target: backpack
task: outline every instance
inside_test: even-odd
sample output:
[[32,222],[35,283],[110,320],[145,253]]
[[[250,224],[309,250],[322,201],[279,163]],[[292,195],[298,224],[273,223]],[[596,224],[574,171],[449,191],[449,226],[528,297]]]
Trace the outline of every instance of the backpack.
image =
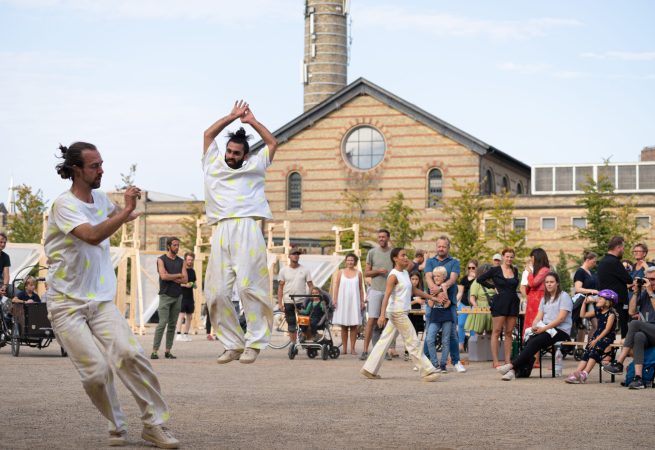
[[[642,379],[645,385],[652,384],[655,378],[655,347],[650,347],[645,349],[644,356],[644,362],[642,374]],[[631,362],[627,368],[626,374],[624,382],[625,386],[629,386],[629,384],[633,381],[635,373],[634,362]]]

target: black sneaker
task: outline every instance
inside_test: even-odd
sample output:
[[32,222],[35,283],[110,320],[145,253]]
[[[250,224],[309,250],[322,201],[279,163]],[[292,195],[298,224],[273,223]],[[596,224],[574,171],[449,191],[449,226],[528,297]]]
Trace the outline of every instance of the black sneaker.
[[635,376],[634,380],[628,385],[629,389],[643,389],[646,387],[645,386],[641,377]]
[[611,362],[613,363],[607,364],[602,366],[602,370],[613,375],[619,375],[623,374],[623,364],[616,361]]
[[157,353],[158,352],[152,352],[150,356],[150,359],[157,360],[155,359],[159,359],[159,357]]
[[170,352],[165,352],[165,358],[168,359],[177,359],[176,356],[175,356]]

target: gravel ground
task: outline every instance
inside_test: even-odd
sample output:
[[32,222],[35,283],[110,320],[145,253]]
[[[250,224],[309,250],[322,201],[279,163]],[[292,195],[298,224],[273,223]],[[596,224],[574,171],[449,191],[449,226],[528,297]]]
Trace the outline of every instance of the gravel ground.
[[[560,377],[539,379],[537,370],[531,379],[502,382],[489,363],[471,362],[465,374],[447,373],[437,383],[422,383],[410,363],[399,358],[383,363],[380,380],[365,380],[358,372],[363,363],[349,355],[325,361],[309,359],[303,352],[291,362],[285,350],[265,350],[254,365],[231,364],[217,365],[214,358],[222,352],[222,346],[199,335],[191,342],[176,342],[173,350],[179,359],[152,361],[173,416],[169,425],[184,447],[197,449],[236,448],[308,449],[317,448],[494,448],[654,448],[655,444],[650,430],[655,422],[655,389],[630,391],[615,383],[599,384],[596,369],[587,385],[567,386]],[[61,357],[57,343],[44,350],[22,348],[18,358],[12,356],[7,346],[0,350],[2,377],[0,416],[0,448],[21,449],[94,449],[106,446],[106,423],[85,395],[77,374],[69,360]],[[117,379],[119,394],[130,425],[129,442],[132,447],[148,446],[141,438],[138,409],[130,394]],[[150,350],[153,330],[138,338],[146,350]],[[566,374],[576,363],[569,357],[564,361]]]

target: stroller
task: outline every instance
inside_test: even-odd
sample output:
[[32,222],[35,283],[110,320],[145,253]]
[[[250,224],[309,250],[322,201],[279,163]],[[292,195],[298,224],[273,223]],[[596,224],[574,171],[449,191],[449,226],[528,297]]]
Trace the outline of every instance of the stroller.
[[331,324],[332,316],[334,311],[328,294],[324,293],[321,295],[291,295],[295,306],[300,302],[296,299],[304,299],[303,306],[305,308],[316,298],[320,298],[321,302],[324,307],[325,311],[316,328],[316,331],[322,331],[322,335],[317,334],[312,341],[305,339],[305,332],[310,326],[310,316],[304,315],[300,315],[298,309],[296,309],[297,321],[301,331],[298,335],[298,342],[290,344],[288,352],[289,359],[294,359],[298,354],[300,349],[306,350],[307,355],[311,360],[320,354],[323,360],[330,358],[335,359],[339,357],[340,353],[339,348],[334,343],[331,331]]

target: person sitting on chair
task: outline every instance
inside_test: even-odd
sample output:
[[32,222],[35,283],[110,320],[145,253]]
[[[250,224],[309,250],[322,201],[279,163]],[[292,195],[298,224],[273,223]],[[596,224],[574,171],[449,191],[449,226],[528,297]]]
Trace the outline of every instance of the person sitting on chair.
[[303,326],[303,331],[305,332],[305,336],[307,340],[311,339],[318,340],[317,331],[320,326],[324,323],[327,309],[326,309],[324,296],[319,288],[313,287],[311,291],[311,295],[321,296],[319,297],[313,297],[307,304],[306,308],[299,312],[300,314],[310,316],[310,324],[309,329]]
[[25,279],[24,284],[24,290],[17,293],[17,295],[11,300],[15,303],[25,303],[29,304],[34,303],[41,303],[41,300],[39,296],[35,291],[36,287],[36,278],[30,276]]

